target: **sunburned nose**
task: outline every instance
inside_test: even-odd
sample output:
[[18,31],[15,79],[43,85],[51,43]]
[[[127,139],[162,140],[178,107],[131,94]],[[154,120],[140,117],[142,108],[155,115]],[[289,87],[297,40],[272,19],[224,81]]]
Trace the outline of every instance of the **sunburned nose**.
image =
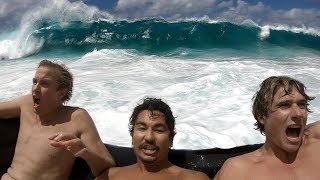
[[33,85],[32,88],[32,92],[36,92],[39,91],[39,87],[38,83],[37,83]]
[[304,113],[305,115],[306,109],[302,108],[304,109],[301,108],[297,105],[293,105],[291,112],[291,116],[294,118],[299,118],[303,117]]

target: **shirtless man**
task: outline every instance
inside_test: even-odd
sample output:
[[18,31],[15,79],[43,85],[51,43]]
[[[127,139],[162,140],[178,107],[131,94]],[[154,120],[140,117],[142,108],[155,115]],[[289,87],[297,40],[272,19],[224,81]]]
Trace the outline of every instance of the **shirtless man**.
[[72,94],[73,80],[72,75],[64,65],[52,62],[47,60],[43,60],[39,64],[34,77],[33,82],[31,95],[26,95],[8,102],[4,102],[0,103],[0,118],[9,118],[20,117],[20,127],[15,152],[11,166],[8,168],[7,173],[2,176],[1,180],[19,179],[24,180],[61,180],[69,178],[75,158],[80,157],[88,163],[94,176],[98,176],[104,169],[115,165],[114,161],[102,142],[99,136],[93,121],[86,110],[76,107],[65,106],[64,103],[70,99]]
[[201,172],[181,168],[169,162],[168,155],[169,150],[172,145],[175,132],[175,119],[169,106],[160,99],[152,98],[144,98],[143,103],[135,107],[130,119],[130,128],[129,130],[132,137],[132,141],[133,149],[137,158],[137,163],[123,167],[116,167],[105,171],[102,175],[97,178],[99,180],[151,180],[207,180],[209,179],[207,175]]
[[308,106],[308,102],[314,99],[306,94],[305,87],[301,82],[286,76],[276,76],[268,78],[262,82],[260,89],[255,95],[253,103],[253,115],[257,121],[255,124],[262,134],[265,134],[266,138],[264,145],[259,149],[253,152],[229,159],[225,162],[223,166],[216,176],[214,180],[246,180],[250,179],[259,180],[269,180],[273,179],[286,180],[320,180],[320,173],[319,169],[320,165],[320,121],[307,125],[306,124],[308,112],[310,112]]

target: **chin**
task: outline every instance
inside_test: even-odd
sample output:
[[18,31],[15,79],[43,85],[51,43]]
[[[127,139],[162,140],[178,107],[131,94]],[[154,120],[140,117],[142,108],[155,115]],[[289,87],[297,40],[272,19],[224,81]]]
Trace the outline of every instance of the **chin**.
[[157,159],[154,157],[143,157],[145,158],[140,158],[141,161],[145,164],[154,164],[152,163],[156,162]]
[[288,152],[293,153],[294,153],[298,151],[301,145],[301,143],[300,143],[296,145],[291,144],[287,145],[286,144],[284,149]]

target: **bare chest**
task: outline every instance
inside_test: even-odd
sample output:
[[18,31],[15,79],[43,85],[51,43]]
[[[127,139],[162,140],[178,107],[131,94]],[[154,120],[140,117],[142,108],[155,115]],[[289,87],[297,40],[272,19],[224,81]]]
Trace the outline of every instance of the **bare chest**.
[[320,178],[320,173],[319,168],[320,166],[319,155],[316,154],[315,153],[313,157],[312,154],[307,154],[309,155],[304,156],[304,158],[293,164],[271,165],[265,164],[267,165],[258,165],[254,166],[251,168],[249,168],[247,179],[268,180],[272,179],[291,180],[319,180]]
[[110,179],[117,180],[129,180],[127,179],[134,180],[151,180],[149,179],[156,180],[162,180],[166,179],[175,180],[183,180],[183,177],[177,173],[167,172],[145,173],[138,173],[136,172],[140,170],[134,171],[128,170],[130,171],[125,171],[119,172],[111,176],[110,175]]
[[138,175],[136,174],[132,175],[128,174],[124,174],[119,176],[118,176],[114,178],[111,179],[118,180],[129,180],[127,179],[136,180],[162,180],[166,179],[175,180],[183,180],[177,176],[169,175],[159,175],[155,174],[151,175]]
[[73,156],[69,152],[64,149],[60,147],[54,147],[50,145],[49,137],[61,132],[67,132],[75,134],[72,129],[71,125],[67,123],[58,124],[52,125],[44,125],[40,123],[21,122],[17,143],[16,147],[14,160],[22,161],[25,163],[30,163],[31,167],[33,163],[36,164],[49,168],[53,163],[59,164],[63,161],[65,165],[73,163]]

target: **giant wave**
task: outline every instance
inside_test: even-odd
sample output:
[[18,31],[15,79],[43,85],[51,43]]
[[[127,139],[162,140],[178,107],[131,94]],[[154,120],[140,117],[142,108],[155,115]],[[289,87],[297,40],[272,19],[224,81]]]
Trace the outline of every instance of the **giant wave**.
[[[320,51],[320,37],[319,32],[313,29],[299,28],[261,26],[246,23],[242,24],[235,24],[228,22],[214,22],[199,20],[180,21],[172,22],[153,18],[133,21],[121,20],[115,21],[99,20],[87,22],[82,21],[58,22],[42,20],[34,23],[32,28],[20,38],[20,47],[12,41],[4,40],[0,42],[0,46],[11,47],[0,54],[2,59],[11,59],[18,58],[35,54],[49,53],[53,51],[68,49],[68,52],[84,53],[92,51],[94,49],[134,49],[142,53],[161,55],[182,48],[197,50],[224,49],[232,49],[249,53],[255,53],[276,48],[291,49],[299,49],[315,51]],[[17,54],[17,49],[22,52]],[[10,56],[10,54],[15,54],[15,56]]]

